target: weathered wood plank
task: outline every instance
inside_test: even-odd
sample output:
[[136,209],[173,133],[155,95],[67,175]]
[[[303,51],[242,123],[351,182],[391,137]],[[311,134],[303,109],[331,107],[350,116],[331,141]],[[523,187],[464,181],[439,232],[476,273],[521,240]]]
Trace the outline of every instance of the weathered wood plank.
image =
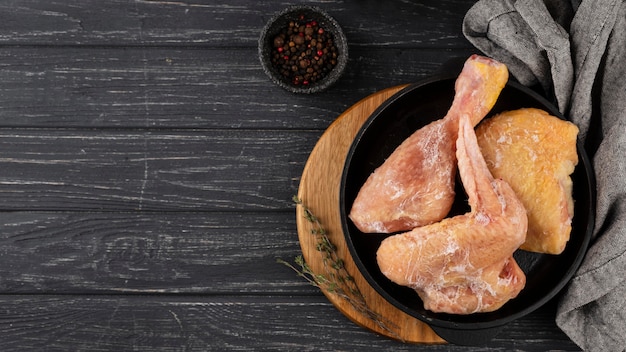
[[0,50],[0,126],[9,127],[68,127],[193,128],[285,128],[294,129],[309,128],[324,129],[343,111],[359,100],[376,91],[392,86],[414,82],[432,74],[448,60],[455,57],[469,57],[471,50],[453,50],[445,52],[414,49],[358,48],[353,51],[345,76],[330,90],[314,97],[289,93],[272,84],[262,71],[255,49],[113,48],[54,48],[10,47]]
[[204,293],[240,294],[244,293],[267,294],[297,294],[319,292],[290,269],[278,263],[277,258],[291,261],[300,251],[293,212],[251,213],[133,213],[129,214],[107,213],[19,213],[0,213],[0,292],[29,294],[46,292],[63,293]]
[[[146,350],[155,351],[222,351],[226,350],[317,351],[341,350],[410,351],[418,348],[368,332],[349,321],[321,296],[290,297],[263,297],[249,296],[229,297],[217,296],[211,297],[193,296],[183,297],[135,296],[0,296],[0,334],[4,351],[44,350],[49,351],[83,350],[96,351]],[[544,351],[548,350],[575,351],[579,350],[550,320],[551,310],[544,310],[510,324],[491,342],[481,347],[465,347],[449,345],[422,346],[430,351]]]
[[[169,351],[278,350],[359,350],[408,351],[417,348],[374,335],[348,321],[313,287],[274,260],[278,257],[289,260],[299,253],[291,195],[295,195],[304,162],[323,130],[345,109],[374,91],[424,78],[449,59],[476,52],[461,35],[462,18],[474,0],[385,1],[295,1],[291,2],[116,0],[51,1],[23,0],[0,2],[0,236],[0,347],[1,351],[134,350]],[[351,58],[345,77],[329,91],[315,96],[295,96],[278,89],[263,75],[256,54],[257,37],[271,14],[295,2],[322,6],[342,24],[349,39]],[[578,350],[554,324],[554,303],[509,325],[491,344],[477,348],[430,346],[432,351]]]
[[0,195],[0,209],[5,210],[117,211],[140,210],[158,211],[263,210],[289,209],[292,205],[291,198],[297,191],[300,176],[307,157],[320,135],[320,131],[240,130],[218,130],[173,132],[153,131],[127,133],[107,130],[0,130]]
[[[373,335],[347,321],[321,295],[288,269],[275,262],[275,257],[288,258],[298,252],[296,238],[292,233],[294,224],[290,213],[267,216],[263,214],[69,214],[15,213],[0,216],[2,252],[0,264],[0,288],[4,294],[0,297],[0,334],[5,348],[38,348],[47,342],[52,350],[79,346],[86,349],[90,341],[96,341],[92,347],[97,350],[112,350],[123,346],[110,343],[136,344],[135,338],[148,339],[150,348],[166,350],[172,341],[163,341],[156,336],[169,336],[166,331],[174,321],[163,318],[172,310],[187,329],[175,341],[199,347],[194,326],[219,339],[203,341],[202,348],[219,349],[240,334],[267,335],[279,330],[281,338],[242,340],[232,346],[255,349],[271,341],[273,348],[289,350],[294,347],[312,348],[314,336],[330,336],[329,348],[354,348],[372,345],[382,349],[410,348]],[[554,325],[554,301],[537,312],[510,324],[494,341],[479,350],[534,350],[544,348],[575,350],[574,346]],[[85,295],[85,293],[123,293],[119,296]],[[138,321],[137,330],[123,332]],[[42,292],[65,294],[61,296],[36,294]],[[303,335],[310,336],[297,342]]]
[[54,2],[30,0],[0,4],[2,19],[0,23],[0,44],[43,45],[175,45],[232,47],[237,46],[255,46],[262,28],[271,15],[289,5],[300,3],[318,5],[335,17],[343,27],[350,41],[356,45],[428,47],[446,48],[470,46],[462,37],[460,29],[463,16],[474,2],[467,0],[427,0],[416,2],[397,1],[376,2],[328,2],[292,1],[288,3],[264,2],[200,0],[193,1],[125,0],[82,0],[79,6],[74,2]]

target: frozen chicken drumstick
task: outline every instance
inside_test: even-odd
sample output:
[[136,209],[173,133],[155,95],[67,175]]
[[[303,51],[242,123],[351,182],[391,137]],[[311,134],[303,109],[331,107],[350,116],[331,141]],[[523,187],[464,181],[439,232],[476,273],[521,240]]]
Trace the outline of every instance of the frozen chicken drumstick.
[[508,71],[505,65],[485,57],[473,55],[465,62],[464,67],[455,83],[455,94],[452,105],[444,118],[435,121],[416,131],[409,137],[391,154],[387,160],[370,175],[360,190],[353,204],[349,215],[354,224],[364,233],[389,233],[407,230],[441,220],[448,214],[454,200],[454,181],[456,172],[455,141],[457,137],[459,116],[467,114],[473,126],[477,125],[493,106],[508,79]]

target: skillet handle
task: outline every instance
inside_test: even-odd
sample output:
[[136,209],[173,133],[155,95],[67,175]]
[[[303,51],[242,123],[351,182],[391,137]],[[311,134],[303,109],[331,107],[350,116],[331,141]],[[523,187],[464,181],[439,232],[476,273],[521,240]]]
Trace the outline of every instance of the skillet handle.
[[442,328],[444,327],[431,326],[435,333],[448,342],[456,345],[475,346],[484,345],[490,341],[502,330],[503,326],[499,326],[491,328],[479,329],[474,330],[462,329]]

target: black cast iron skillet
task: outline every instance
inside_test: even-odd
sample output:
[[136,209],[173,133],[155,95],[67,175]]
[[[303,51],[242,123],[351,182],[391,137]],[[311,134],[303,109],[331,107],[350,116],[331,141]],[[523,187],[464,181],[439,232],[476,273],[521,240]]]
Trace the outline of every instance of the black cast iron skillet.
[[[594,224],[595,184],[591,165],[581,145],[577,146],[579,162],[572,176],[574,188],[575,210],[572,227],[571,237],[564,252],[559,255],[537,254],[519,250],[514,253],[514,257],[527,276],[526,286],[519,295],[495,312],[466,315],[456,315],[437,313],[425,310],[419,297],[412,289],[400,286],[390,281],[380,272],[376,260],[376,252],[381,242],[388,234],[362,234],[347,217],[355,197],[368,176],[389,156],[398,145],[417,129],[445,115],[453,100],[455,77],[442,78],[438,76],[407,87],[389,99],[370,116],[357,135],[349,151],[342,175],[340,197],[340,208],[343,229],[348,247],[357,267],[372,287],[394,306],[431,326],[435,332],[450,343],[469,345],[483,344],[493,338],[504,325],[533,311],[550,300],[566,285],[580,265],[589,243]],[[509,81],[503,90],[496,104],[488,116],[498,112],[527,107],[541,108],[558,117],[564,118],[551,103],[533,91],[517,83]],[[457,197],[450,216],[469,211],[464,191],[457,176]]]

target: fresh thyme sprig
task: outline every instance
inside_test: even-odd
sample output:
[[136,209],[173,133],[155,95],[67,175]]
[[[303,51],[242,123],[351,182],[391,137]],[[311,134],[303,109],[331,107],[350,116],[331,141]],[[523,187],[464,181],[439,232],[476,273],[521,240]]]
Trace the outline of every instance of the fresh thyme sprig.
[[316,248],[322,255],[322,260],[325,270],[325,274],[315,273],[305,261],[302,255],[298,255],[294,261],[297,266],[280,259],[276,261],[287,266],[296,272],[298,276],[302,277],[312,285],[328,292],[335,294],[346,301],[357,311],[365,315],[381,328],[397,337],[397,333],[390,329],[390,325],[395,325],[380,314],[373,311],[368,307],[364,296],[356,284],[354,278],[346,269],[344,260],[340,258],[337,252],[337,248],[331,241],[326,230],[322,225],[320,219],[313,214],[308,207],[303,204],[302,200],[295,196],[293,198],[294,203],[301,206],[303,210],[305,219],[313,225],[310,233],[317,238]]

